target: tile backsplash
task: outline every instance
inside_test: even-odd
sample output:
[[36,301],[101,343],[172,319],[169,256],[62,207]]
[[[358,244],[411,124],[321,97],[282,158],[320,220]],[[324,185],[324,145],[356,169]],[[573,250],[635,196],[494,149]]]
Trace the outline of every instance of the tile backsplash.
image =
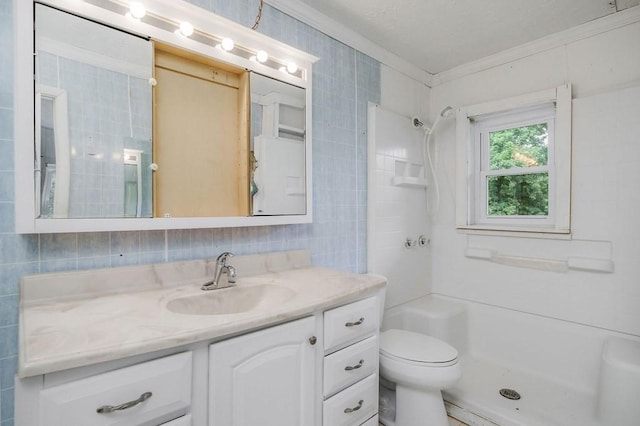
[[[28,235],[19,235],[14,232],[14,201],[19,194],[14,194],[13,67],[13,0],[0,0],[0,88],[0,426],[13,425],[14,409],[13,384],[18,348],[18,326],[19,280],[22,275],[45,272],[111,267],[213,257],[226,250],[241,254],[309,248],[313,264],[355,272],[366,272],[366,215],[367,101],[380,102],[380,66],[377,61],[265,4],[258,31],[321,58],[313,67],[313,194],[314,224],[243,228]],[[193,4],[249,27],[253,24],[257,12],[256,1],[190,0]]]

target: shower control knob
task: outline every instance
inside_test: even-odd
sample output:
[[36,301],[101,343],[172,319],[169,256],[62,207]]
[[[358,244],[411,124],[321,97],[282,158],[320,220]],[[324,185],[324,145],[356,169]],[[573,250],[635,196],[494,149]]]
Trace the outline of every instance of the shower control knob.
[[418,242],[408,237],[405,241],[404,244],[405,248],[410,249],[415,247],[417,243]]
[[309,338],[309,342],[312,346],[316,344],[317,343],[317,339],[316,336],[313,336]]

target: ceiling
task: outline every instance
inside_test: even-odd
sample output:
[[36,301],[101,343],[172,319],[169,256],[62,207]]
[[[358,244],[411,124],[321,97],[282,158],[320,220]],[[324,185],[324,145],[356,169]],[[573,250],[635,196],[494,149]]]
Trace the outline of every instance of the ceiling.
[[640,0],[298,0],[423,70],[435,74],[490,55],[637,5]]

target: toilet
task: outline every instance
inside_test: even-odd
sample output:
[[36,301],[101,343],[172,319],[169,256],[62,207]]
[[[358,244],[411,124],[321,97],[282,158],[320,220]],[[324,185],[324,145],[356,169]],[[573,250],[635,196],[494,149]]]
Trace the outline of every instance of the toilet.
[[380,374],[383,381],[395,383],[396,394],[395,426],[448,426],[447,416],[442,397],[441,390],[453,386],[461,376],[461,368],[458,362],[458,353],[456,349],[439,339],[419,333],[397,329],[390,329],[380,333]]

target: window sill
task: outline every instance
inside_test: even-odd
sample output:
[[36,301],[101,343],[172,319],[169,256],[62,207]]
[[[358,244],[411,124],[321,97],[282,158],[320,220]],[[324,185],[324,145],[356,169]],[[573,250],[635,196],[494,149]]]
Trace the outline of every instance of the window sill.
[[522,227],[516,228],[510,228],[502,227],[498,228],[489,226],[475,225],[469,225],[471,226],[457,227],[457,232],[466,234],[508,237],[530,238],[564,240],[571,240],[572,238],[570,230],[558,230],[546,228],[526,228]]

